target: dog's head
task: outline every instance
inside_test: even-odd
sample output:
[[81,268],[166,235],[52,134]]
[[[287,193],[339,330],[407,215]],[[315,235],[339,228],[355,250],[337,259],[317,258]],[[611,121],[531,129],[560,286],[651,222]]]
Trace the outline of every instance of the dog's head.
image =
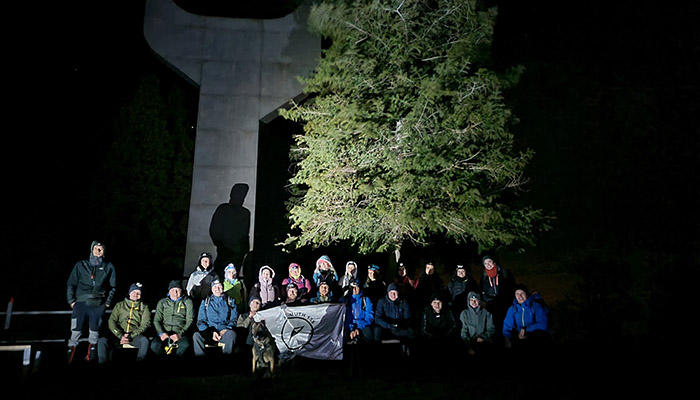
[[251,331],[253,338],[258,339],[268,337],[270,336],[269,330],[267,328],[265,322],[265,320],[262,320],[258,322],[253,322],[252,326],[251,327]]

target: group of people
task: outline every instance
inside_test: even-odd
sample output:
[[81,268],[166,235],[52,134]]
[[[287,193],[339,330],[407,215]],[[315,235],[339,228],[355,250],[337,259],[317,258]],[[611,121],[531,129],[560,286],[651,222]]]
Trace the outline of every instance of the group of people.
[[[253,338],[249,329],[258,311],[282,305],[293,306],[332,302],[345,304],[344,337],[345,343],[379,343],[388,339],[399,340],[406,357],[417,342],[423,349],[451,342],[463,346],[470,355],[488,352],[500,343],[507,348],[546,344],[550,337],[548,309],[541,296],[516,283],[512,273],[499,265],[489,256],[483,256],[483,277],[477,282],[463,265],[457,265],[449,281],[444,283],[432,263],[427,263],[418,277],[412,276],[404,264],[399,265],[396,277],[385,280],[376,264],[371,264],[361,278],[357,263],[347,260],[343,274],[337,272],[329,257],[324,255],[317,260],[311,277],[307,279],[298,263],[289,263],[286,276],[280,280],[274,268],[268,265],[260,267],[256,281],[249,287],[240,279],[236,265],[227,264],[223,278],[213,269],[213,256],[209,253],[202,253],[194,270],[185,281],[179,279],[169,282],[167,295],[158,301],[154,312],[141,298],[143,285],[134,282],[123,300],[115,301],[116,274],[114,266],[104,258],[105,245],[94,240],[88,259],[77,262],[67,281],[67,300],[72,309],[70,337],[68,341],[68,361],[73,362],[84,327],[88,322],[88,340],[87,361],[110,362],[115,348],[136,347],[136,360],[143,360],[151,353],[157,357],[188,354],[191,347],[195,356],[206,356],[208,347],[220,348],[225,355],[253,346]],[[101,336],[102,318],[111,307],[107,333]]]

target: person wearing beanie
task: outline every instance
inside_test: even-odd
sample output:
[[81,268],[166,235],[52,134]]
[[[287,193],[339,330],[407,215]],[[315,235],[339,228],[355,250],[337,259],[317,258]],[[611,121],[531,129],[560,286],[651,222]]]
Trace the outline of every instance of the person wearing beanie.
[[511,305],[507,311],[503,324],[502,332],[506,348],[516,347],[517,348],[540,348],[544,345],[548,344],[550,340],[549,317],[549,309],[545,303],[541,295],[536,292],[530,295],[525,285],[516,285],[514,292],[514,298]]
[[422,349],[426,351],[426,354],[431,354],[440,357],[444,356],[445,352],[439,350],[446,347],[451,348],[455,345],[459,344],[458,327],[455,319],[452,313],[444,304],[442,296],[437,292],[430,296],[430,304],[426,306],[421,310],[420,321],[420,338],[423,343]]
[[329,283],[325,281],[321,281],[316,294],[310,301],[310,302],[315,304],[336,302],[336,298],[333,292],[330,287]]
[[459,317],[461,324],[460,336],[470,356],[481,353],[485,353],[491,350],[496,330],[494,323],[492,314],[482,305],[481,295],[475,291],[469,291],[467,295],[468,303],[468,307],[461,312]]
[[185,295],[182,285],[180,280],[172,280],[168,286],[168,292],[166,296],[160,299],[157,305],[153,322],[156,332],[156,336],[151,343],[150,348],[153,353],[158,356],[162,356],[168,354],[173,354],[180,356],[186,354],[191,345],[191,341],[187,333],[190,329],[194,321],[195,313],[193,302],[190,298]]
[[229,263],[224,270],[224,279],[223,283],[224,289],[224,293],[236,302],[236,306],[240,313],[243,313],[247,311],[247,290],[242,280],[238,278],[238,269],[231,263]]
[[311,281],[309,280],[302,274],[301,267],[298,263],[289,263],[288,272],[288,276],[282,282],[282,287],[284,290],[283,294],[286,293],[286,288],[290,283],[294,283],[297,287],[299,297],[305,301],[309,299],[311,295],[312,290]]
[[496,327],[496,332],[500,332],[505,314],[513,298],[514,289],[516,282],[512,272],[508,269],[503,267],[497,263],[494,258],[489,255],[485,255],[482,259],[482,263],[484,267],[479,287],[485,307],[492,313]]
[[286,296],[282,304],[289,306],[295,306],[302,305],[308,301],[300,297],[298,288],[294,282],[287,284],[286,291]]
[[186,290],[187,295],[192,299],[196,307],[198,307],[202,300],[211,294],[211,285],[212,281],[220,279],[218,275],[214,270],[213,265],[213,259],[211,254],[206,252],[200,253],[198,264],[190,275],[187,283]]
[[136,361],[143,361],[147,354],[149,347],[150,340],[145,334],[146,330],[151,326],[152,321],[150,308],[145,303],[141,301],[142,293],[142,284],[138,282],[130,285],[127,297],[115,305],[108,322],[109,331],[115,336],[111,338],[105,337],[101,337],[98,342],[98,359],[100,364],[104,364],[112,359],[112,351],[116,348],[133,347],[138,349],[136,357]]
[[105,259],[105,247],[103,243],[96,241],[92,241],[88,259],[77,262],[74,266],[67,281],[67,301],[72,310],[70,336],[68,340],[68,363],[73,362],[87,321],[88,327],[88,348],[85,360],[90,361],[97,360],[97,344],[105,310],[111,307],[116,288],[116,271],[114,265]]
[[222,282],[217,279],[211,282],[211,294],[201,302],[197,315],[196,330],[193,335],[193,347],[195,356],[205,356],[205,349],[207,345],[217,345],[222,347],[222,353],[226,355],[232,354],[237,335],[235,328],[238,317],[235,301],[224,294]]
[[248,304],[248,312],[239,314],[237,321],[237,330],[242,333],[242,336],[238,336],[241,338],[245,337],[245,342],[241,343],[241,347],[245,346],[251,349],[254,344],[252,333],[250,328],[254,321],[254,317],[261,308],[261,297],[254,295],[250,297]]
[[398,286],[391,282],[387,287],[387,292],[385,296],[379,299],[374,316],[373,341],[378,342],[387,339],[398,339],[401,343],[404,356],[409,356],[409,350],[416,336],[414,328],[414,323],[410,307],[407,301],[399,297]]
[[276,284],[274,280],[275,276],[275,272],[273,268],[267,265],[265,265],[260,268],[258,275],[258,281],[253,286],[250,291],[251,298],[255,296],[259,297],[261,301],[261,309],[267,309],[281,304],[283,300],[283,294],[280,285]]
[[448,305],[452,311],[455,319],[459,319],[461,312],[469,306],[468,292],[480,292],[478,283],[473,277],[470,270],[463,263],[456,266],[450,280],[447,284],[447,290],[449,293]]
[[387,290],[386,282],[382,278],[379,266],[372,264],[368,266],[367,277],[362,287],[364,294],[376,305],[380,299],[386,296]]
[[365,343],[373,341],[372,325],[374,318],[374,306],[370,299],[363,295],[360,283],[356,279],[349,282],[351,293],[340,300],[345,304],[346,310],[344,322],[344,337],[345,341],[357,342],[359,341]]

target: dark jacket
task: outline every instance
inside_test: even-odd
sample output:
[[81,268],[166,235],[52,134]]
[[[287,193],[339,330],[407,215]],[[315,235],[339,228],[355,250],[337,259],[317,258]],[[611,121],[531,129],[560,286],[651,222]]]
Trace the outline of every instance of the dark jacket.
[[104,304],[108,306],[112,304],[113,299],[116,288],[116,276],[114,266],[109,262],[102,259],[98,265],[90,265],[90,260],[83,260],[76,263],[67,281],[67,301],[69,305],[75,302],[84,302],[90,306],[98,306]]
[[389,299],[388,295],[385,295],[385,297],[381,298],[378,303],[375,312],[374,320],[377,325],[386,329],[403,329],[411,327],[411,311],[408,302],[400,297],[395,302]]
[[440,313],[436,313],[432,306],[428,305],[423,310],[421,322],[421,335],[430,339],[452,337],[456,337],[457,329],[457,325],[452,312],[445,308],[442,309]]

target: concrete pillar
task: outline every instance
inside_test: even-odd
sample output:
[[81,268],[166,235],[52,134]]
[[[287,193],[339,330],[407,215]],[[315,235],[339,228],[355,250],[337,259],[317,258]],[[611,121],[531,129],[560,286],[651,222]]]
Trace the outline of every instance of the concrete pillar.
[[297,76],[308,75],[317,65],[321,49],[321,37],[309,33],[306,22],[309,7],[303,6],[285,17],[270,20],[225,18],[194,15],[182,10],[171,0],[147,0],[144,21],[144,35],[151,48],[167,63],[200,89],[188,231],[184,275],[189,274],[197,264],[199,254],[204,251],[217,254],[209,233],[212,216],[218,205],[228,202],[233,184],[245,183],[250,188],[243,204],[251,213],[249,238],[252,251],[254,235],[258,140],[258,131],[261,119],[274,112],[303,90]]

